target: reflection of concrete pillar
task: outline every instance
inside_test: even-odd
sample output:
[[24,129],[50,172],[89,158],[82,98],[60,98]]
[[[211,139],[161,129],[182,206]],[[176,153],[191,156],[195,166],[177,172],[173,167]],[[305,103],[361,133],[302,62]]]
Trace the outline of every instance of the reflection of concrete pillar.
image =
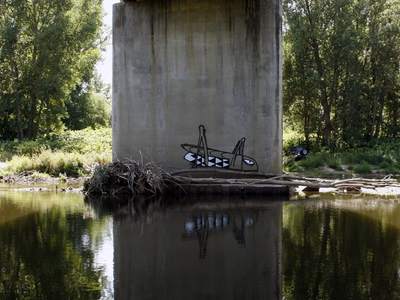
[[197,126],[203,123],[206,127],[209,146],[223,151],[232,151],[235,144],[241,137],[248,137],[244,152],[258,161],[262,172],[281,172],[282,133],[281,118],[281,17],[280,0],[141,0],[116,4],[114,8],[114,26],[113,137],[113,159],[136,158],[140,150],[145,159],[157,161],[166,169],[188,168],[188,164],[183,159],[184,153],[179,144],[197,142]]
[[[199,239],[194,236],[190,238],[185,235],[185,222],[194,215],[209,214],[209,210],[195,211],[189,209],[169,210],[165,212],[153,214],[151,223],[146,219],[141,222],[136,222],[129,218],[114,221],[114,271],[115,276],[114,287],[116,299],[218,299],[281,299],[281,225],[282,203],[272,203],[260,208],[240,208],[216,211],[221,214],[229,215],[230,220],[223,230],[208,231],[205,259],[199,258],[199,243]],[[239,243],[234,232],[233,219],[238,226],[242,216],[255,222],[248,222],[244,231],[245,244]]]

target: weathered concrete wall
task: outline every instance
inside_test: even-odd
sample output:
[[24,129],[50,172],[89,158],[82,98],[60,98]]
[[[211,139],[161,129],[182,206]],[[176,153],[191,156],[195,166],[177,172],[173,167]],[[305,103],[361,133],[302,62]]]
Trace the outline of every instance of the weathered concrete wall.
[[114,47],[113,114],[113,159],[137,158],[140,152],[146,160],[153,160],[169,170],[186,168],[190,165],[183,158],[184,152],[180,145],[184,143],[197,143],[198,135],[197,126],[203,124],[207,127],[208,146],[230,152],[240,137],[247,137],[245,154],[257,159],[261,172],[281,172],[282,131],[281,78],[281,11],[280,0],[147,0],[147,1],[119,3],[114,6],[114,23],[113,27]]

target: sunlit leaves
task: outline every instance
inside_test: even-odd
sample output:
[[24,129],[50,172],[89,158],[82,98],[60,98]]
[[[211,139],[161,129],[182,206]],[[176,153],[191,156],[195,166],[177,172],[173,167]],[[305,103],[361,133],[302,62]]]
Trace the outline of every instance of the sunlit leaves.
[[0,116],[0,138],[34,138],[39,134],[53,131],[63,127],[63,119],[67,117],[67,110],[65,103],[74,89],[83,82],[93,77],[93,69],[100,55],[102,15],[101,8],[101,0],[65,0],[61,1],[39,0],[0,1],[0,108],[2,112]]

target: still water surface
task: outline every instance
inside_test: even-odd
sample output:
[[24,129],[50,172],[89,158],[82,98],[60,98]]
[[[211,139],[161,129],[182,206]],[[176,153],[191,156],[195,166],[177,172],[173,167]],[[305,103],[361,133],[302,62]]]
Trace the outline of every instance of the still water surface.
[[157,205],[124,207],[112,212],[85,203],[79,194],[22,193],[0,191],[0,299],[234,299],[400,299],[400,202],[394,199],[360,198],[355,197],[307,200],[286,202],[255,199],[200,199],[192,204],[164,206]]

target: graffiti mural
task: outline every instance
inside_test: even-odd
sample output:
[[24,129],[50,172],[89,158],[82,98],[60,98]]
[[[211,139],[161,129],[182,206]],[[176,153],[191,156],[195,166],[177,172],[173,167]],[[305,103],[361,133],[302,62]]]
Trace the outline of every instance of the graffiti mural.
[[237,143],[232,152],[223,151],[208,147],[205,125],[199,125],[199,136],[197,144],[181,144],[182,148],[186,151],[184,158],[186,161],[190,162],[193,168],[216,168],[225,169],[248,172],[258,172],[258,165],[255,159],[248,156],[244,155],[244,150],[246,138],[241,138]]

